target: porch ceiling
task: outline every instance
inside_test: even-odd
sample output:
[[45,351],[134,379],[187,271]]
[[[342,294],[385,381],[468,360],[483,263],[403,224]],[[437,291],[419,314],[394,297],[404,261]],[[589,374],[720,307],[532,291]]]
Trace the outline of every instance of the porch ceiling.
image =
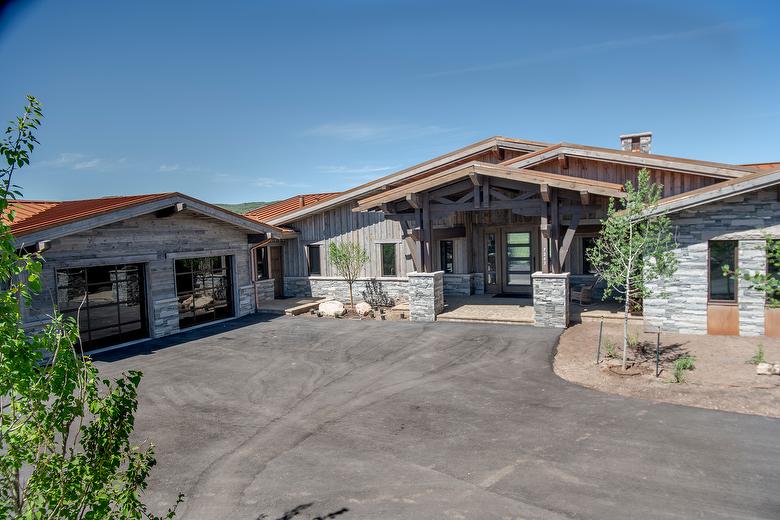
[[360,200],[357,207],[352,211],[367,211],[379,209],[385,204],[407,199],[415,195],[468,179],[475,185],[479,184],[481,176],[512,181],[537,186],[539,190],[543,192],[549,187],[576,192],[582,195],[588,194],[619,198],[625,197],[623,186],[619,184],[574,177],[526,169],[521,169],[479,162],[474,162],[445,171],[430,177]]

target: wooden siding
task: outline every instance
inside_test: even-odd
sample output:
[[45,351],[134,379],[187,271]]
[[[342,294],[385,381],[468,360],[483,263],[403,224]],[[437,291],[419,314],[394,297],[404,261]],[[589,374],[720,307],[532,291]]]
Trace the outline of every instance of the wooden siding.
[[[625,184],[628,179],[635,182],[640,167],[572,157],[567,157],[568,168],[561,169],[559,160],[555,158],[543,163],[533,166],[532,169],[540,171],[621,184]],[[664,189],[663,198],[714,184],[722,180],[709,177],[691,174],[686,174],[657,169],[648,169],[650,173],[650,180],[655,183],[662,184]]]
[[284,276],[308,276],[304,246],[311,244],[321,244],[321,276],[339,276],[328,259],[328,248],[331,241],[349,240],[360,244],[369,255],[369,260],[360,276],[367,277],[381,277],[380,243],[396,242],[396,260],[397,276],[404,277],[414,269],[406,247],[401,241],[401,225],[395,221],[385,220],[382,212],[353,212],[354,203],[347,203],[292,223],[292,227],[300,232],[299,238],[284,241]]

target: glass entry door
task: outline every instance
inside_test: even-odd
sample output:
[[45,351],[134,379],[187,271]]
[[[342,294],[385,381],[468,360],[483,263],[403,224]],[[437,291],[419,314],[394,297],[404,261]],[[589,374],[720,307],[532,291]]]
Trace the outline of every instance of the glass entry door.
[[531,276],[533,268],[533,257],[531,239],[531,232],[527,231],[513,231],[505,233],[505,241],[506,255],[504,264],[505,268],[504,285],[503,291],[509,293],[515,293],[532,295],[532,287]]

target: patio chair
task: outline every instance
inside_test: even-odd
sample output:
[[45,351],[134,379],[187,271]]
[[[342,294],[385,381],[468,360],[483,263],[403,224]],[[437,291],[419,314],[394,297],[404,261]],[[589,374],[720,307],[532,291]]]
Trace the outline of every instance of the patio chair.
[[571,294],[571,301],[577,301],[581,305],[586,305],[592,303],[592,298],[593,292],[597,283],[598,283],[598,278],[591,283],[587,285],[582,286],[576,291],[572,290],[570,294]]

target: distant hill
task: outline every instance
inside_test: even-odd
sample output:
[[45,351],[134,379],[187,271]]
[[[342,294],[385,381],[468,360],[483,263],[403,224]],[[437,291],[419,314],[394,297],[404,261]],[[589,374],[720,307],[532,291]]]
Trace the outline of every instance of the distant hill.
[[276,201],[269,201],[265,202],[250,202],[231,204],[226,204],[216,203],[215,205],[222,208],[239,214],[243,214],[251,210],[252,210],[272,203]]

